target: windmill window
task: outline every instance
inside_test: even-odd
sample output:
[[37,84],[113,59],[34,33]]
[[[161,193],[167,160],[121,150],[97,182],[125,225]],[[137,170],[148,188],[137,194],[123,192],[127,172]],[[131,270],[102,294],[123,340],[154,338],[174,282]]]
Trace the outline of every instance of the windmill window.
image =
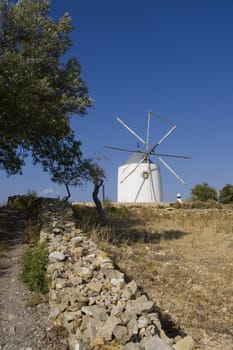
[[145,170],[142,174],[143,179],[145,180],[149,178],[149,173],[146,171]]

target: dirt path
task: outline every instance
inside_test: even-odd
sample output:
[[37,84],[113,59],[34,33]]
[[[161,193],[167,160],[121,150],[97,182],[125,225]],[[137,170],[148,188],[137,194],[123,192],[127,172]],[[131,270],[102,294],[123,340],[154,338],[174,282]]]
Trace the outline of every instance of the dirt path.
[[28,305],[33,303],[35,297],[24,285],[18,278],[20,269],[20,263],[23,252],[28,248],[27,244],[23,243],[23,234],[26,222],[24,212],[16,210],[5,210],[1,209],[0,214],[0,237],[5,247],[0,256],[0,349],[9,350],[42,350],[50,349],[63,350],[67,349],[66,341],[53,326],[49,319],[49,306],[45,297],[40,303],[32,307]]

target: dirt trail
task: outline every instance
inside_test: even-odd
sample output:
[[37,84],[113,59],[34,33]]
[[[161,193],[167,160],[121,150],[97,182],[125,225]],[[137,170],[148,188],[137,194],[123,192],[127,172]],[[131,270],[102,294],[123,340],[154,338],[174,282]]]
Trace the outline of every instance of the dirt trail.
[[26,306],[32,298],[32,294],[18,278],[20,269],[20,263],[23,252],[29,247],[23,241],[23,235],[26,225],[26,219],[25,214],[19,210],[0,209],[0,238],[5,247],[0,256],[0,349],[9,350],[42,350],[50,349],[63,350],[67,349],[66,341],[62,340],[58,333],[49,320],[49,306],[45,297],[40,304],[33,307]]

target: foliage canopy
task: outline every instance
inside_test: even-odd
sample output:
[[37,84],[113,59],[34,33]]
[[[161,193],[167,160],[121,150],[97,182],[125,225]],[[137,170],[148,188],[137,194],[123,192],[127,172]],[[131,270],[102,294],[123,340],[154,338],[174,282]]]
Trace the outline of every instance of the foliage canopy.
[[[26,157],[31,155],[34,163],[41,163],[46,171],[48,164],[45,159],[51,159],[56,156],[52,151],[55,145],[60,145],[61,149],[66,147],[67,139],[70,143],[73,136],[70,127],[70,119],[72,115],[84,115],[88,107],[92,106],[92,101],[88,96],[88,89],[81,77],[81,66],[76,58],[71,58],[64,62],[64,55],[71,46],[70,34],[72,30],[71,17],[65,13],[56,24],[49,16],[49,0],[23,0],[9,4],[7,0],[3,0],[0,4],[0,91],[1,98],[0,111],[0,170],[5,170],[8,175],[20,173]],[[74,146],[77,151],[78,158],[80,143],[75,142]]]
[[205,202],[209,200],[213,200],[216,201],[218,200],[218,196],[216,191],[213,187],[209,186],[205,181],[203,184],[198,184],[191,189],[191,199],[195,201],[201,201]]
[[85,158],[84,159],[80,148],[81,144],[80,141],[74,140],[72,131],[67,137],[60,142],[54,142],[50,151],[50,155],[49,159],[45,154],[42,161],[44,169],[45,169],[50,173],[52,181],[57,183],[60,185],[65,185],[68,195],[65,199],[67,200],[71,195],[69,190],[70,186],[78,186],[82,185],[86,181],[91,181],[94,183],[100,179],[104,179],[105,177],[104,171],[91,159]]
[[229,184],[227,184],[220,190],[219,201],[223,204],[228,204],[233,203],[233,185]]

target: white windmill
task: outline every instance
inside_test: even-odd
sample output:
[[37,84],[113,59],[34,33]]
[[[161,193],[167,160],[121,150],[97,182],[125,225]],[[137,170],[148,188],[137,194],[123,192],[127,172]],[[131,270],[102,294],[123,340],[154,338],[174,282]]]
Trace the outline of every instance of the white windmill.
[[149,146],[150,122],[152,112],[148,112],[147,133],[145,140],[141,137],[123,121],[118,116],[117,118],[118,122],[139,140],[145,147],[145,152],[139,149],[131,150],[123,148],[108,146],[104,146],[105,148],[122,151],[131,152],[133,153],[126,163],[118,168],[118,181],[117,202],[162,202],[163,200],[160,167],[151,161],[150,156],[155,155],[168,170],[183,184],[186,182],[161,158],[166,157],[182,158],[187,159],[192,157],[188,156],[157,153],[156,149],[175,129],[177,126],[158,116],[153,114],[156,117],[160,119],[164,122],[170,125],[170,128],[166,134],[152,147]]

